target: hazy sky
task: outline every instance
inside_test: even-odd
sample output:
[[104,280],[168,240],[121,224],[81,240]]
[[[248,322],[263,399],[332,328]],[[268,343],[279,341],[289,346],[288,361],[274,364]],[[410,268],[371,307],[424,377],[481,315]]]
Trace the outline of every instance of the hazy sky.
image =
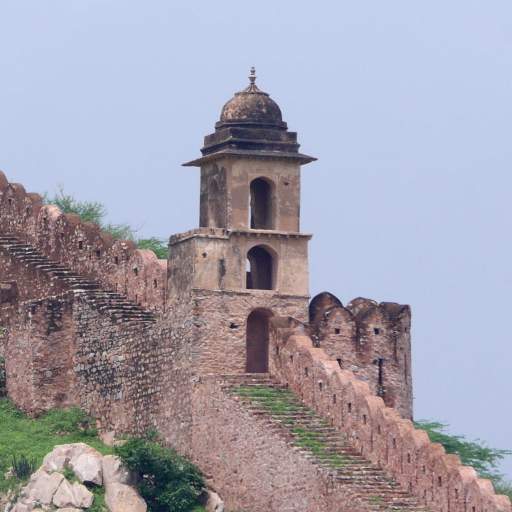
[[[199,171],[180,165],[199,156],[204,136],[212,132],[224,103],[247,85],[249,68],[256,65],[259,86],[278,102],[291,130],[298,132],[302,151],[319,159],[302,170],[302,231],[315,234],[310,244],[311,295],[330,290],[345,304],[357,296],[411,304],[413,312],[413,364],[416,417],[449,421],[452,432],[487,440],[492,447],[512,448],[512,303],[510,287],[512,272],[511,136],[512,132],[512,1],[489,2],[438,0],[366,1],[224,1],[0,0],[0,166],[10,181],[22,183],[29,192],[53,191],[60,182],[79,199],[101,201],[109,207],[109,221],[138,224],[141,235],[165,237],[198,226]],[[501,466],[512,478],[512,457]]]

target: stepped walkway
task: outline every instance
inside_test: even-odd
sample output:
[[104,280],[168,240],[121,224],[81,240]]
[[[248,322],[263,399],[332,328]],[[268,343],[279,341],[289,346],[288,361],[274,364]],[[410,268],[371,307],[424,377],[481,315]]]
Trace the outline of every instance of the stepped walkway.
[[66,266],[51,260],[39,250],[15,237],[7,235],[0,235],[0,248],[8,251],[14,258],[28,266],[34,266],[41,272],[47,274],[50,279],[58,279],[70,290],[81,291],[84,298],[92,302],[99,311],[110,316],[113,321],[152,323],[156,320],[155,315],[143,309],[134,302],[115,292],[103,289],[100,285],[81,276]]
[[336,429],[329,427],[328,422],[306,407],[293,393],[271,379],[268,374],[224,375],[224,388],[226,392],[233,393],[252,415],[269,424],[290,444],[305,452],[313,464],[317,464],[346,487],[347,496],[362,500],[372,511],[425,512],[429,509],[419,504],[419,500],[404,490],[380,468],[367,461],[354,449],[345,443],[343,436]]

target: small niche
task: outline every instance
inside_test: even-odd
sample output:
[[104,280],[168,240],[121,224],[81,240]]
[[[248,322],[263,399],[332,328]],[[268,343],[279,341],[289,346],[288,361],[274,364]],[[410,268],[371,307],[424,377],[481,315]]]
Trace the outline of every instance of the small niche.
[[347,405],[348,412],[351,413],[352,411],[352,405],[353,404],[349,403]]
[[411,463],[411,456],[409,452],[407,455],[407,462],[410,463]]
[[441,487],[442,485],[442,477],[440,476],[438,476],[438,486]]
[[380,329],[378,328],[374,328],[374,334],[378,335],[380,333]]
[[97,258],[99,259],[101,256],[101,252],[100,250],[96,250],[95,253]]
[[116,257],[114,257],[114,263],[117,265],[119,265],[119,259],[116,255]]
[[237,329],[239,326],[234,323],[231,323],[229,327],[231,329]]
[[133,270],[134,271],[134,275],[137,276],[138,276],[138,268],[135,267]]
[[153,284],[153,285],[155,289],[158,288],[158,283],[157,279],[154,279]]
[[365,415],[363,415],[363,425],[366,425],[367,423],[367,416]]
[[8,200],[9,207],[13,206],[12,205],[12,200],[10,197]]
[[322,391],[323,389],[323,383],[320,381],[318,382],[319,386],[319,390]]
[[308,369],[309,368],[305,367],[305,376],[308,376]]
[[29,215],[30,213],[30,208],[27,207],[26,210],[26,214]]
[[334,328],[334,333],[336,334],[340,334],[341,330],[340,328]]
[[276,346],[276,350],[275,351],[276,355],[279,355],[279,346]]
[[83,241],[79,241],[78,244],[78,249],[81,250],[83,249]]
[[65,235],[64,231],[63,233],[62,231],[60,234],[61,239],[64,239]]
[[378,434],[381,434],[381,427],[379,423],[378,427],[377,432],[378,430]]
[[333,404],[336,404],[337,400],[336,394],[334,394],[333,397]]
[[393,448],[396,448],[396,439],[393,439],[392,444],[393,442]]
[[339,364],[340,370],[342,367],[342,361],[339,357],[337,360],[338,366]]
[[293,355],[290,355],[290,362],[293,363]]

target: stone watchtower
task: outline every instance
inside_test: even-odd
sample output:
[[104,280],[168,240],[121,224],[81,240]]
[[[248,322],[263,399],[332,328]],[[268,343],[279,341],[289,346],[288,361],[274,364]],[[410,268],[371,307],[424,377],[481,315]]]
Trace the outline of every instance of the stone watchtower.
[[169,245],[168,288],[171,310],[182,311],[183,336],[194,339],[195,355],[194,362],[206,370],[237,373],[268,371],[268,321],[271,316],[291,316],[306,323],[308,314],[308,245],[311,235],[300,233],[300,166],[316,159],[298,152],[297,133],[289,132],[278,105],[256,86],[253,67],[248,87],[234,96],[223,108],[213,134],[206,136],[201,158],[183,165],[201,168],[200,227],[185,233],[172,236]]

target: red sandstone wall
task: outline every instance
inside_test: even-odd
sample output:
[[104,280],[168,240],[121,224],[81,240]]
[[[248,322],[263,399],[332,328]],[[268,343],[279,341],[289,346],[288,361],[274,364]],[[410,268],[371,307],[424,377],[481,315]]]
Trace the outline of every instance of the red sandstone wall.
[[101,232],[97,224],[82,222],[75,214],[64,214],[55,206],[44,206],[40,195],[31,193],[27,194],[22,185],[9,183],[0,170],[0,235],[10,234],[36,247],[52,260],[66,265],[83,277],[100,283],[105,288],[116,291],[141,304],[148,309],[161,311],[165,308],[167,262],[156,257],[152,251],[137,249],[133,241],[115,240],[111,235]]
[[435,510],[465,512],[502,512],[511,510],[509,497],[494,494],[492,484],[487,480],[478,479],[474,468],[462,466],[457,456],[447,455],[441,445],[429,442],[427,434],[420,430],[415,430],[411,421],[401,419],[396,410],[386,407],[381,398],[372,395],[367,383],[356,380],[351,372],[340,369],[337,362],[330,360],[322,348],[314,348],[311,339],[305,336],[290,336],[289,329],[281,330],[278,325],[273,334],[273,342],[280,349],[273,359],[273,370],[278,378],[289,386],[310,407],[322,415],[346,436],[349,443],[358,448],[365,457],[390,471],[398,482],[412,493],[420,497],[425,505]]

